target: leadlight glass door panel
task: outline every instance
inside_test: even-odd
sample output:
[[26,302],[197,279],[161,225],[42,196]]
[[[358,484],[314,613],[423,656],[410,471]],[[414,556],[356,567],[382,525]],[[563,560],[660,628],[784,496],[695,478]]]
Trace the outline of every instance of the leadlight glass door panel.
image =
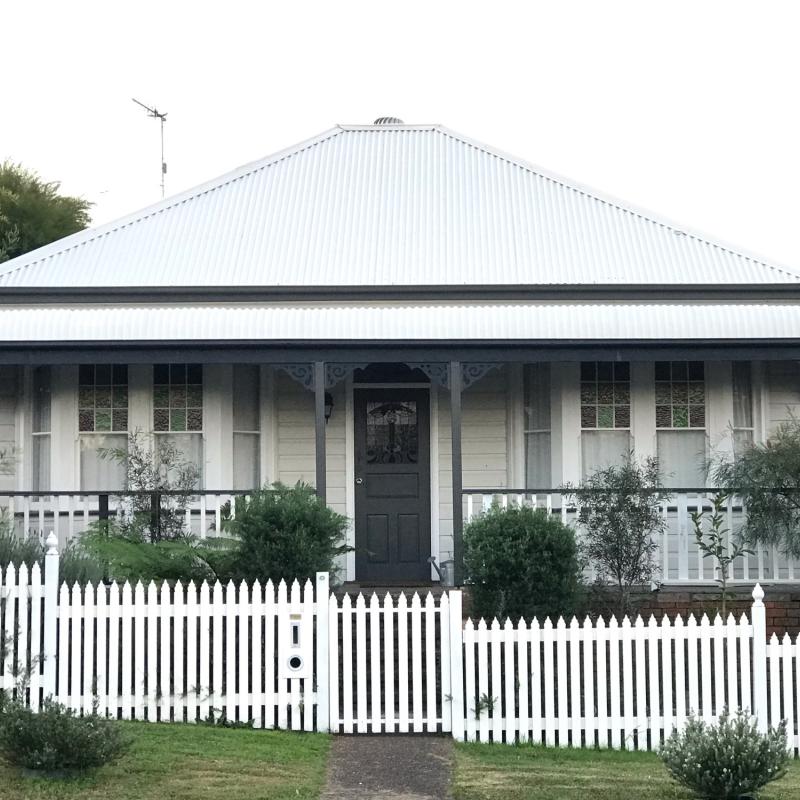
[[361,582],[389,583],[428,581],[430,576],[430,533],[429,394],[426,389],[393,389],[357,389],[354,394],[355,427],[356,579]]

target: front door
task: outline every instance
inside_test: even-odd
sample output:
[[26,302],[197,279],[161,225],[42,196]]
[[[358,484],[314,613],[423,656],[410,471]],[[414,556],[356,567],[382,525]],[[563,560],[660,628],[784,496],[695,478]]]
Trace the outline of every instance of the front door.
[[355,474],[356,578],[359,582],[394,583],[425,581],[430,580],[430,530],[429,393],[427,389],[380,388],[354,390],[355,436]]

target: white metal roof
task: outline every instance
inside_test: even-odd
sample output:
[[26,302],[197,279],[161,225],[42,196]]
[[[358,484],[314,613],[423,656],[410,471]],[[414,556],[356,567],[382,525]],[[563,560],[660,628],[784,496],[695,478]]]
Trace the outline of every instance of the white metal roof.
[[798,283],[800,274],[718,244],[466,138],[441,126],[380,125],[376,126],[338,126],[302,144],[249,165],[113,223],[79,233],[0,265],[0,287],[179,287],[212,286],[265,287],[529,285],[663,285],[716,285]]
[[302,304],[150,305],[0,306],[0,343],[86,342],[253,341],[276,342],[546,340],[554,341],[691,340],[719,339],[738,340],[800,338],[800,305],[724,304],[551,303],[481,304]]

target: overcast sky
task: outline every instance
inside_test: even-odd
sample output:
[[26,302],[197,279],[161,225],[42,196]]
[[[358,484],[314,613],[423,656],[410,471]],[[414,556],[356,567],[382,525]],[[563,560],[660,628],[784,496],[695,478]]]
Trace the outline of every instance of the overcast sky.
[[708,0],[553,2],[450,2],[446,0],[295,2],[108,2],[5,0],[0,16],[3,32],[0,50],[0,157],[18,161],[94,202],[94,221],[98,225],[160,199],[158,124],[130,100],[133,96],[166,112],[167,194],[172,194],[343,123],[367,123],[388,114],[412,123],[440,123],[529,161],[775,261],[800,269],[800,3]]

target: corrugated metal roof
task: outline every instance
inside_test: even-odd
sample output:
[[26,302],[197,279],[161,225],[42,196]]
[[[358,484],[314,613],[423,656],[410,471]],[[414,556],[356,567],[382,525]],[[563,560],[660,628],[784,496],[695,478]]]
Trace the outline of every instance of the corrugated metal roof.
[[800,339],[800,306],[773,304],[644,304],[554,303],[502,304],[332,304],[282,305],[270,304],[97,306],[0,306],[0,343],[83,342],[256,341],[272,342],[402,341],[591,340],[595,341],[736,339]]
[[644,284],[716,285],[798,283],[800,275],[712,242],[438,126],[383,125],[377,126],[340,126],[291,149],[243,167],[227,175],[113,223],[75,235],[0,265],[0,287],[69,287],[289,286],[304,287],[353,286],[569,285]]

